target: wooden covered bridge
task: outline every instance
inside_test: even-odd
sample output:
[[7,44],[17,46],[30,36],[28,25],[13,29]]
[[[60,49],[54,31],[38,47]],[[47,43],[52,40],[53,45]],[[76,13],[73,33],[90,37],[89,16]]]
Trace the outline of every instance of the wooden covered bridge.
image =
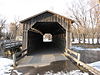
[[[53,46],[57,48],[60,48],[61,51],[61,49],[64,50],[65,48],[69,48],[71,44],[70,39],[70,33],[71,25],[74,21],[58,14],[54,13],[50,11],[45,11],[41,13],[34,16],[33,16],[21,21],[21,23],[25,24],[24,25],[24,29],[23,42],[23,50],[26,49],[28,50],[28,54],[34,52],[34,50],[42,49],[44,47],[48,47],[49,49],[48,45],[52,46],[53,48]],[[46,34],[51,34],[52,36],[52,41],[53,42],[49,43],[43,41],[43,36]]]
[[[80,67],[76,65],[78,64],[79,66],[81,63],[81,66],[90,72],[96,75],[100,74],[99,73],[99,72],[91,67],[80,61],[79,62],[80,56],[80,54],[75,52],[71,50],[69,50],[69,49],[71,45],[71,25],[74,21],[70,19],[60,15],[52,12],[50,11],[45,11],[43,12],[38,14],[23,20],[20,22],[22,23],[24,27],[23,32],[23,41],[22,46],[23,50],[22,53],[25,54],[25,53],[28,55],[19,61],[19,65],[28,65],[30,64],[31,66],[35,64],[35,65],[39,66],[40,64],[44,64],[53,62],[54,61],[65,60],[69,63],[66,64],[70,66],[70,67],[65,66],[68,68],[70,68],[70,70],[74,70],[75,69],[75,64],[77,68],[78,67]],[[45,53],[45,51],[49,51],[48,52],[52,51],[51,54],[49,53],[45,55],[40,53],[43,52]],[[77,63],[73,64],[70,60],[70,59],[74,61],[75,62]],[[37,55],[34,53],[37,52]],[[75,57],[71,56],[74,55]],[[74,69],[72,69],[73,67]],[[78,58],[75,58],[76,57]]]

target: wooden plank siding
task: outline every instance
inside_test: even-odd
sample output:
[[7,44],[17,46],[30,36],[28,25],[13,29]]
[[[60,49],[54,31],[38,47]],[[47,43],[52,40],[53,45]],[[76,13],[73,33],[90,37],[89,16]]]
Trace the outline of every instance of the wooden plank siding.
[[21,23],[24,23],[24,27],[23,30],[24,28],[23,33],[23,49],[27,49],[27,44],[28,34],[28,30],[37,22],[58,22],[66,31],[66,38],[65,36],[66,40],[66,48],[69,48],[71,44],[70,41],[71,40],[70,37],[71,33],[70,32],[71,26],[70,25],[72,24],[73,20],[67,18],[58,14],[53,13],[46,11],[48,12],[45,12],[34,17],[21,21]]

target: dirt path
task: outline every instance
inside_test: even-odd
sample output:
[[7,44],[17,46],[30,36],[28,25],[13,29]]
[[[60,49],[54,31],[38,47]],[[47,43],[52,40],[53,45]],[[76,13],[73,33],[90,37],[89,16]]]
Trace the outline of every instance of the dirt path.
[[63,53],[51,53],[47,54],[39,54],[27,56],[19,61],[18,63],[18,67],[21,66],[25,66],[23,65],[28,66],[35,66],[36,67],[48,65],[52,62],[57,61],[63,60],[67,60],[67,59],[64,55]]
[[[73,63],[68,60],[67,61],[65,60],[61,60],[63,61],[59,61],[51,62],[50,65],[43,66],[41,67],[27,66],[19,67],[15,69],[19,71],[18,72],[24,73],[21,75],[35,75],[40,74],[38,75],[43,75],[46,73],[44,72],[51,71],[54,73],[56,73],[62,71],[66,72],[67,71],[68,72],[74,70],[79,70],[79,68],[73,64]],[[13,72],[13,74],[11,75],[18,75]]]

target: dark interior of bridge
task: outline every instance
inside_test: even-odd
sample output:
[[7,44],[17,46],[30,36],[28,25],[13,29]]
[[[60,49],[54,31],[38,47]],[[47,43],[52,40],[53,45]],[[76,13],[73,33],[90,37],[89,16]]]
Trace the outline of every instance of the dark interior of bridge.
[[[61,34],[65,34],[66,32],[66,30],[57,22],[38,22],[36,23],[31,27],[41,32],[42,34],[39,33],[39,32],[31,30],[32,29],[29,29],[28,34],[28,54],[35,53],[36,52],[51,51],[51,52],[54,51],[52,52],[56,51],[54,52],[59,51],[64,51],[65,47],[65,43],[66,43],[64,35],[63,37],[60,37]],[[48,33],[52,35],[52,42],[44,42],[43,39],[43,35],[45,34]]]

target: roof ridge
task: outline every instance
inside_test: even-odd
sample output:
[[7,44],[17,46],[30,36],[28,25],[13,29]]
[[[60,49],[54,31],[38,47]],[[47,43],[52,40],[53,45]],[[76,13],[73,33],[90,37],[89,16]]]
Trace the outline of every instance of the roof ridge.
[[48,12],[52,14],[60,16],[66,19],[70,20],[74,21],[73,20],[61,15],[49,10],[46,10],[44,11],[32,16],[22,20],[22,21],[19,22],[24,23],[22,22],[26,21],[32,18],[44,13]]

